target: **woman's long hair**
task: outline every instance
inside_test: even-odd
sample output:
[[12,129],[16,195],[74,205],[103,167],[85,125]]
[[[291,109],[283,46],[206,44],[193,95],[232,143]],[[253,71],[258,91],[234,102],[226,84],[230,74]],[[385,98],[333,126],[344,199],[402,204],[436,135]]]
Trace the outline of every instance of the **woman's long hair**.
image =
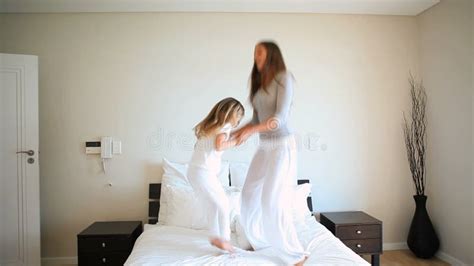
[[234,115],[239,113],[244,117],[244,108],[242,104],[237,100],[231,97],[229,97],[220,101],[215,105],[207,116],[199,123],[194,127],[195,134],[198,139],[200,138],[209,136],[216,133],[216,131],[223,127],[227,123],[229,123]]
[[268,85],[270,84],[277,74],[281,72],[286,70],[286,67],[281,51],[276,43],[269,41],[264,41],[257,44],[257,45],[261,45],[266,49],[267,55],[266,60],[263,67],[260,72],[257,67],[255,62],[254,62],[251,75],[250,94],[250,101],[253,102],[253,99],[258,90],[262,89],[266,90]]

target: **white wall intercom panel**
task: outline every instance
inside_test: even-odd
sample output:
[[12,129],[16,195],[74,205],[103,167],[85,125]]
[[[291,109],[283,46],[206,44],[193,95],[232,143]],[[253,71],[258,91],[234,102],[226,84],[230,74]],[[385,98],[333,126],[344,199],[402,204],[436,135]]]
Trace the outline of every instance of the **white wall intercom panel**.
[[105,136],[100,138],[100,141],[87,141],[86,144],[86,154],[100,154],[101,160],[102,158],[102,163],[104,172],[106,172],[105,163],[105,159],[109,159],[113,158],[113,154],[120,154],[122,153],[121,146],[121,141],[117,140],[114,140],[114,138],[109,136]]
[[101,137],[101,141],[87,141],[86,144],[85,150],[86,154],[101,154],[101,158],[112,158],[113,153],[114,154],[120,154],[122,153],[121,146],[121,141],[117,140],[116,141],[113,137],[109,137],[105,136],[107,137]]

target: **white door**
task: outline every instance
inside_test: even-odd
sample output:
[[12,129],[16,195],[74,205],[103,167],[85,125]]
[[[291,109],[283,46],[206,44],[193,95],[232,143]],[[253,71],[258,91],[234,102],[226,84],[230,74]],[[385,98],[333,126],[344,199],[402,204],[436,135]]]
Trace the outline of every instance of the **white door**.
[[0,265],[40,265],[40,232],[38,142],[38,61],[37,56],[0,54],[0,193]]

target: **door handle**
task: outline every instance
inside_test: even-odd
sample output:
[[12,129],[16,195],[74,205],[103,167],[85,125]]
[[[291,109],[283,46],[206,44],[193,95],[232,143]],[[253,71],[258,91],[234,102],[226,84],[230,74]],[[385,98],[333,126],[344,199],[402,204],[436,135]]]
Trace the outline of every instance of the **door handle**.
[[17,154],[24,153],[30,156],[33,156],[35,154],[33,150],[29,150],[27,151],[19,151],[15,153]]

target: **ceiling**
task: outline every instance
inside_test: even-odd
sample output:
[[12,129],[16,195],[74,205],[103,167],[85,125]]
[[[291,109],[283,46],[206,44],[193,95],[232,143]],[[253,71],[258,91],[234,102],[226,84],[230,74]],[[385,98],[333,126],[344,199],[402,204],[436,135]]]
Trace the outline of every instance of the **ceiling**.
[[355,14],[400,15],[417,15],[425,10],[438,3],[441,0],[0,0],[0,13],[45,13],[68,12],[252,12],[295,13],[322,13]]

